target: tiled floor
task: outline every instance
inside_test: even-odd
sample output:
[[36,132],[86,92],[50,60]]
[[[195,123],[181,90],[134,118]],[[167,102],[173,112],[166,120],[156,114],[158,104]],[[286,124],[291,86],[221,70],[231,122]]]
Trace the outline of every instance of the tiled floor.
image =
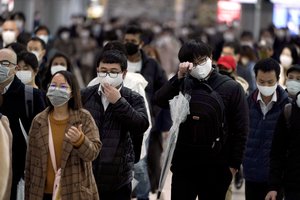
[[[171,186],[171,172],[169,172],[168,177],[167,177],[165,186],[162,194],[160,200],[170,200]],[[245,200],[244,193],[244,183],[243,186],[240,190],[237,190],[234,186],[233,189],[233,193],[232,200]],[[150,196],[150,200],[156,200],[157,196],[156,194],[151,194]]]

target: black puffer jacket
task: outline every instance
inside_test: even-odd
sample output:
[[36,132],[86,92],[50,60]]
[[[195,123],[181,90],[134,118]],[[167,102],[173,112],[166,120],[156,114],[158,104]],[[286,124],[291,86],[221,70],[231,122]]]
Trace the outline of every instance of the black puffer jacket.
[[[298,192],[300,191],[300,122],[300,108],[293,101],[291,114],[289,122],[290,125],[287,124],[283,111],[278,120],[273,139],[270,157],[270,177],[269,175],[270,190],[274,190],[279,191],[283,186],[285,191]],[[287,127],[290,126],[290,128]]]
[[122,97],[114,104],[109,104],[105,112],[101,101],[101,97],[98,92],[99,84],[92,87],[90,87],[82,91],[83,105],[92,115],[97,125],[100,132],[100,138],[103,144],[102,149],[98,157],[93,163],[94,173],[98,188],[100,192],[112,192],[129,183],[132,181],[132,171],[135,158],[133,146],[131,138],[141,136],[145,132],[149,125],[144,100],[139,94],[123,86],[120,92]]
[[[183,130],[181,125],[179,131],[179,135],[172,162],[172,168],[185,169],[195,169],[195,170],[204,164],[217,163],[224,163],[230,166],[230,167],[238,169],[241,163],[245,147],[246,137],[248,132],[249,118],[247,102],[243,89],[238,83],[231,79],[214,71],[213,71],[207,82],[213,88],[214,83],[220,79],[224,79],[225,81],[215,89],[221,97],[225,106],[225,112],[228,129],[227,138],[222,152],[218,158],[205,158],[195,154],[195,150],[194,152],[191,143],[190,148],[181,148],[180,144],[184,144],[188,146],[189,141],[185,140],[181,135],[185,134],[187,130]],[[175,75],[172,79],[159,90],[155,95],[155,100],[157,104],[163,107],[168,107],[168,101],[178,94],[184,79],[178,80],[177,75]],[[192,165],[186,163],[193,163]]]

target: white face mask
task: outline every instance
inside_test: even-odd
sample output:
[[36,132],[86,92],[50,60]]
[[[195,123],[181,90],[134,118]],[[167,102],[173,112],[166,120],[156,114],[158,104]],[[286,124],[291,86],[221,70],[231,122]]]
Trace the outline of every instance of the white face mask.
[[3,31],[2,33],[2,37],[3,41],[5,44],[6,45],[10,44],[16,41],[16,33],[13,31]]
[[242,57],[241,59],[241,63],[245,66],[249,63],[249,59],[246,57]]
[[275,91],[277,87],[277,83],[273,86],[262,86],[257,84],[257,87],[259,91],[263,96],[267,97],[272,95]]
[[16,74],[19,79],[25,84],[27,84],[31,82],[32,80],[32,72],[27,70],[20,70],[22,71],[17,71],[17,72]]
[[207,78],[210,72],[211,72],[212,66],[212,62],[210,58],[207,58],[207,60],[205,64],[203,65],[198,65],[191,70],[190,75],[199,80],[201,80]]
[[51,69],[51,73],[52,75],[59,71],[67,71],[67,67],[60,65],[55,65],[51,66],[51,67],[50,71]]
[[31,53],[33,53],[36,57],[39,63],[40,61],[40,53],[37,51],[31,51]]
[[116,78],[112,78],[108,75],[107,75],[104,77],[100,77],[98,72],[98,78],[101,85],[105,84],[106,83],[112,86],[112,87],[116,87],[120,86],[123,82],[123,73],[119,73]]
[[288,80],[290,79],[286,80],[286,86],[289,94],[294,96],[295,95],[300,91],[300,81],[294,80]]
[[288,68],[291,66],[293,59],[292,61],[292,57],[285,55],[281,54],[280,57],[280,62],[284,68]]
[[49,36],[47,35],[38,35],[40,36],[36,36],[38,37],[46,43],[44,44],[47,44],[49,39]]

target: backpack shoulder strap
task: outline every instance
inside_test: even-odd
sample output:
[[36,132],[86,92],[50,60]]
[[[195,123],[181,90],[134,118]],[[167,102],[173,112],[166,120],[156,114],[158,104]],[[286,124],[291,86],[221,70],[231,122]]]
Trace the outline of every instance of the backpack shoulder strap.
[[231,78],[224,76],[221,77],[216,79],[211,85],[211,87],[215,90],[224,83],[228,81],[233,80]]
[[292,105],[293,104],[289,103],[285,105],[284,110],[284,115],[286,123],[286,125],[289,129],[291,125],[290,122],[292,110]]
[[33,87],[28,85],[25,85],[25,90],[24,88],[25,96],[25,101],[26,115],[27,117],[31,117],[33,114]]

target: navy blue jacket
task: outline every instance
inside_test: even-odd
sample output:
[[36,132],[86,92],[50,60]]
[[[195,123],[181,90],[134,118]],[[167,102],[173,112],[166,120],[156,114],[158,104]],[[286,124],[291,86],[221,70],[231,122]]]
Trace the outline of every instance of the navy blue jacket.
[[99,155],[93,163],[93,169],[99,192],[113,192],[132,181],[132,173],[133,165],[135,160],[134,147],[132,143],[132,138],[136,136],[142,136],[148,127],[149,125],[145,104],[142,96],[135,92],[123,86],[120,92],[122,97],[114,104],[109,104],[105,112],[102,104],[101,97],[98,93],[99,84],[95,85],[96,86],[89,87],[82,91],[83,104],[84,108],[90,112],[94,119],[99,130],[100,138],[103,145]]
[[285,104],[289,102],[288,95],[279,85],[276,90],[277,96],[277,102],[273,104],[272,109],[264,116],[261,110],[260,104],[257,100],[258,92],[258,88],[248,97],[250,126],[250,130],[247,141],[246,145],[246,149],[243,164],[244,174],[246,181],[259,182],[268,182],[269,166],[270,158],[269,158],[273,136],[273,135],[278,118],[283,109]]

